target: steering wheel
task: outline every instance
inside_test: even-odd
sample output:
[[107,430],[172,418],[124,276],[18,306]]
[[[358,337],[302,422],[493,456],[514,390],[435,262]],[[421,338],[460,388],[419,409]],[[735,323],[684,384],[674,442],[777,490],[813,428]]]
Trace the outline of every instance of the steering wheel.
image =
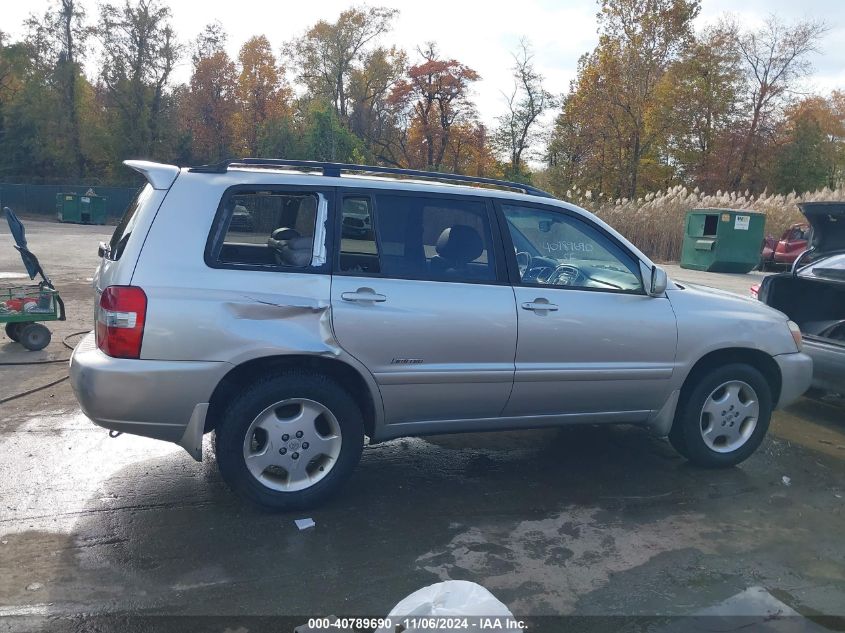
[[526,274],[531,265],[533,259],[530,253],[523,251],[517,251],[516,254],[516,260],[520,276],[520,278],[525,278]]
[[517,252],[516,257],[521,279],[527,282],[559,286],[574,285],[582,276],[581,271],[575,266],[568,264],[560,264],[558,260],[542,256],[533,256],[526,252]]
[[566,264],[560,264],[541,282],[548,285],[565,286],[575,285],[581,276],[580,270],[574,266]]

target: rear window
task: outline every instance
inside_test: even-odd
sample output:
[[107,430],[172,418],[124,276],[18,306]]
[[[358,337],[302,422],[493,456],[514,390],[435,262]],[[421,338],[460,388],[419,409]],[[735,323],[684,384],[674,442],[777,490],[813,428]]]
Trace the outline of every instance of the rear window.
[[139,216],[138,211],[150,201],[154,190],[151,185],[147,184],[139,190],[135,197],[127,208],[117,226],[110,240],[109,245],[108,259],[117,261],[121,256],[136,224]]
[[377,211],[377,230],[380,238],[381,272],[390,277],[463,282],[472,281],[495,281],[496,273],[492,255],[492,237],[488,214],[482,202],[470,199],[428,198],[381,194],[376,197]]

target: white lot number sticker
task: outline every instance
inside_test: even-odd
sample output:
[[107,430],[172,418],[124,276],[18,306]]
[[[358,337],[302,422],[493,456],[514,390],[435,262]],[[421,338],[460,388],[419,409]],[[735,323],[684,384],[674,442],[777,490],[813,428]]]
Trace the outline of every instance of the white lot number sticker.
[[735,230],[749,230],[750,222],[750,215],[737,215],[735,218]]

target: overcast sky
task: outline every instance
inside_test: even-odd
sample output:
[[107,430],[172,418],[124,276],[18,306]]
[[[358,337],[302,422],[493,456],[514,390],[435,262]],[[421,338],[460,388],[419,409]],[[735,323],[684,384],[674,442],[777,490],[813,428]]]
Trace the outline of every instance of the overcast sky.
[[[483,122],[492,124],[503,108],[502,92],[510,87],[511,53],[523,35],[534,45],[536,65],[545,76],[547,88],[554,93],[565,93],[575,72],[578,57],[596,45],[596,4],[589,0],[570,2],[547,0],[371,0],[368,4],[395,7],[400,11],[392,32],[383,41],[404,47],[415,58],[413,51],[429,39],[437,42],[443,55],[456,58],[478,71],[483,79],[475,87],[475,95]],[[300,34],[319,19],[334,21],[339,12],[356,2],[343,0],[170,0],[174,25],[181,42],[193,39],[206,24],[217,19],[223,24],[229,35],[229,51],[233,58],[246,38],[259,34],[266,35],[278,53],[283,42]],[[821,45],[820,54],[812,56],[815,71],[805,88],[825,93],[837,88],[845,89],[845,2],[841,0],[703,0],[697,27],[715,22],[724,14],[731,13],[744,25],[757,26],[771,12],[787,20],[824,19],[830,28]],[[14,38],[23,35],[22,22],[31,11],[42,15],[50,0],[0,0],[0,28]],[[183,59],[174,77],[178,81],[186,81],[190,73],[189,61]],[[96,16],[96,0],[83,0],[90,17]]]

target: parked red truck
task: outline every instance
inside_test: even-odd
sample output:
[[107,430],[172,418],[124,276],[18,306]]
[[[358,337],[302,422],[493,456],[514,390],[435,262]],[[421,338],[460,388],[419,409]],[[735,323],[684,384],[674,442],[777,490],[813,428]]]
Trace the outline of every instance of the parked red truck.
[[791,266],[800,254],[807,249],[810,231],[810,226],[805,223],[798,223],[792,225],[784,232],[779,240],[770,235],[765,238],[761,254],[760,270],[765,270],[779,266]]

